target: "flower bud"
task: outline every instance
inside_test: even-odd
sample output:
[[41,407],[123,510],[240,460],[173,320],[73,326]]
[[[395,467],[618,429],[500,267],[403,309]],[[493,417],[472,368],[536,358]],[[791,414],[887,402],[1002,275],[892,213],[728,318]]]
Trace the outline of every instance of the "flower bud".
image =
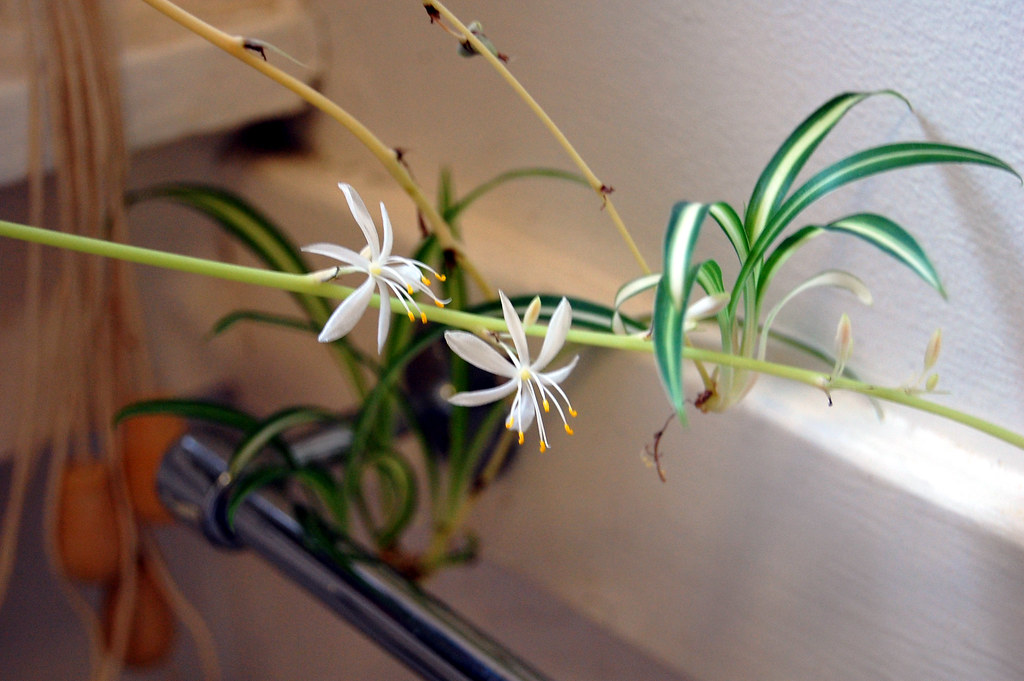
[[926,372],[932,368],[936,363],[941,349],[941,329],[936,329],[933,333],[928,343],[924,358],[924,371]]

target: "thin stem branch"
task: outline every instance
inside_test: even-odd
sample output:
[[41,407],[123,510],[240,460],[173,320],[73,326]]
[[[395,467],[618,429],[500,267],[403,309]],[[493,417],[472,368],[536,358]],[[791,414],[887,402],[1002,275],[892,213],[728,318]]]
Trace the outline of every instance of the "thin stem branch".
[[650,274],[651,270],[639,250],[629,231],[619,215],[609,194],[611,189],[599,179],[576,150],[565,135],[545,111],[498,57],[451,12],[442,4],[434,0],[423,0],[424,6],[429,10],[434,10],[480,55],[491,65],[538,118],[554,137],[602,200],[604,208],[644,274]]
[[489,298],[495,297],[493,289],[468,257],[448,225],[401,162],[398,152],[381,141],[363,123],[337,104],[307,84],[266,61],[260,50],[254,50],[251,42],[240,36],[232,36],[201,20],[168,0],[143,0],[148,4],[185,28],[296,94],[308,103],[337,121],[359,140],[378,160],[398,184],[409,196],[431,227],[441,247],[456,252],[460,264],[472,278],[483,294]]
[[[334,298],[345,298],[352,292],[352,288],[319,281],[315,277],[255,268],[159,251],[109,241],[0,221],[0,235],[33,243],[174,270],[295,292]],[[803,383],[827,392],[845,390],[900,404],[962,424],[1024,450],[1024,435],[952,408],[925,400],[917,393],[899,388],[886,388],[824,373],[722,352],[688,346],[683,348],[683,357],[690,360],[761,373]],[[472,331],[507,331],[503,320],[445,308],[424,307],[423,312],[429,321]],[[572,329],[566,339],[573,343],[621,350],[653,352],[652,343],[645,338],[619,335],[607,332]],[[543,336],[547,329],[541,324],[524,329],[528,335]],[[406,313],[399,300],[392,299],[392,312]],[[379,297],[373,296],[371,306],[380,307]]]

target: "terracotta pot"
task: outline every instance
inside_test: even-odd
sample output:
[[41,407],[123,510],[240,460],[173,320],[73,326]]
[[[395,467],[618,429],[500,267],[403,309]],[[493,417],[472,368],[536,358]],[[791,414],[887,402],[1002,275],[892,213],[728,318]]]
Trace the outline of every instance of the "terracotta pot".
[[156,492],[156,475],[164,453],[185,433],[186,423],[182,418],[169,415],[154,414],[136,416],[125,420],[119,427],[121,437],[124,471],[132,507],[139,518],[150,523],[169,523],[173,518],[161,502]]
[[114,501],[109,471],[104,463],[98,461],[76,462],[68,462],[62,477],[56,526],[58,555],[63,573],[70,578],[91,582],[109,582],[118,576],[121,542],[116,505]]
[[[175,615],[162,589],[145,563],[141,560],[136,582],[136,591],[132,609],[128,638],[123,660],[124,665],[135,667],[145,667],[154,665],[162,660],[171,650],[175,632]],[[120,599],[127,595],[119,584],[108,591],[103,611],[104,630],[109,646],[113,635],[113,625]]]

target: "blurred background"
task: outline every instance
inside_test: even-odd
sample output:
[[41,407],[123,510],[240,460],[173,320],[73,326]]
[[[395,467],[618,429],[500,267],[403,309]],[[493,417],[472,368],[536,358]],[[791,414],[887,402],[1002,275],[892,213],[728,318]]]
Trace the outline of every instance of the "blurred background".
[[[690,429],[670,428],[663,442],[667,483],[643,463],[643,448],[669,415],[651,358],[587,350],[567,388],[579,413],[573,438],[559,437],[544,456],[528,450],[480,507],[474,524],[483,540],[483,566],[456,570],[428,584],[556,678],[647,678],[742,679],[1018,679],[1024,674],[1024,454],[948,424],[890,407],[882,423],[862,399],[838,394],[831,410],[816,392],[763,379],[745,404],[725,415],[693,416]],[[910,138],[974,146],[1024,169],[1024,6],[1017,2],[862,1],[763,3],[739,0],[560,3],[487,1],[450,4],[463,21],[479,20],[518,78],[558,124],[607,186],[647,260],[656,265],[670,208],[676,200],[725,200],[741,208],[773,151],[805,116],[840,91],[893,88],[909,99],[912,111],[894,98],[873,98],[852,111],[820,149],[809,171],[861,148]],[[869,210],[891,216],[918,237],[944,279],[948,301],[856,240],[825,237],[799,253],[776,284],[780,293],[821,269],[838,266],[859,275],[876,295],[871,309],[833,292],[795,298],[777,324],[828,348],[841,312],[853,319],[855,368],[869,380],[898,385],[917,373],[931,331],[942,327],[941,400],[1019,430],[1024,399],[1023,190],[1011,176],[986,169],[945,166],[904,172],[849,187],[815,208],[810,220]],[[417,238],[414,208],[349,133],[136,0],[109,2],[119,56],[131,188],[166,181],[211,181],[241,193],[279,222],[298,243],[346,240],[352,229],[337,181],[351,182],[370,206],[385,200],[401,245]],[[453,39],[431,24],[420,3],[220,0],[184,5],[226,31],[267,40],[309,66],[281,65],[322,89],[396,148],[430,195],[445,165],[465,190],[511,167],[571,165],[544,129],[481,59],[460,59]],[[264,413],[294,402],[346,407],[345,387],[323,379],[324,350],[307,337],[252,326],[210,340],[209,325],[229,310],[285,296],[180,274],[137,270],[156,387],[165,394],[205,394],[228,387],[241,406]],[[252,557],[222,554],[179,527],[158,535],[173,574],[210,623],[227,678],[402,678],[404,672]],[[640,273],[592,193],[573,185],[531,179],[509,185],[477,203],[464,217],[467,250],[498,287],[518,293],[554,291],[609,303],[620,283]],[[0,617],[0,677],[85,678],[84,638],[48,573],[39,535],[42,513],[29,498],[15,572]],[[1,218],[27,221],[24,16],[9,2],[0,13]],[[0,246],[0,453],[12,448],[24,356],[24,246],[6,239]],[[183,253],[251,262],[211,227],[178,208],[152,205],[130,212],[130,242]],[[195,654],[184,644],[171,667],[127,678],[193,678]],[[730,264],[729,245],[706,232],[701,253]],[[602,661],[601,648],[638,663],[621,671]]]

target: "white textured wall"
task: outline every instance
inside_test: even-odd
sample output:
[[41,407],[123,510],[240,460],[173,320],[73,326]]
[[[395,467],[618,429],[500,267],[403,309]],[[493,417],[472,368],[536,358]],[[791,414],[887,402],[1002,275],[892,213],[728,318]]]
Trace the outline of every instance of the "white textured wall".
[[[665,417],[660,388],[647,358],[610,358],[589,354],[570,388],[581,413],[575,438],[560,438],[545,457],[525,451],[511,481],[482,508],[487,556],[529,574],[644,648],[702,679],[1020,678],[1024,671],[1020,642],[1024,563],[1021,551],[1022,453],[897,409],[880,425],[860,401],[842,396],[830,413],[810,391],[763,383],[748,406],[729,416],[697,417],[690,432],[671,431],[666,441],[669,482],[663,486],[639,461],[640,448]],[[860,148],[909,138],[973,145],[1024,169],[1024,6],[1019,3],[885,2],[597,2],[451,2],[463,19],[479,19],[499,48],[513,56],[512,70],[561,125],[606,184],[649,259],[658,260],[666,217],[675,199],[728,200],[740,208],[777,145],[814,108],[842,90],[896,88],[912,101],[915,113],[884,97],[856,107],[821,150],[811,169]],[[874,380],[900,384],[918,369],[927,337],[937,325],[945,329],[940,381],[952,403],[1018,429],[1024,392],[1024,307],[1019,292],[1024,285],[1024,191],[1012,177],[987,169],[913,170],[845,189],[813,216],[826,219],[864,210],[888,214],[917,234],[944,277],[950,302],[854,240],[826,237],[792,260],[780,285],[792,284],[822,268],[841,266],[860,275],[877,296],[874,309],[856,309],[842,296],[810,295],[795,301],[779,323],[827,347],[842,311],[854,318],[856,368]],[[430,187],[437,165],[452,163],[465,188],[511,166],[544,163],[568,166],[561,152],[481,61],[454,59],[451,42],[406,2],[331,9],[336,68],[328,89],[392,144],[405,148],[419,178]],[[466,217],[474,253],[497,270],[501,285],[542,289],[552,286],[605,300],[636,270],[590,195],[533,182],[508,189]],[[322,149],[347,164],[366,157],[346,137],[325,124]],[[728,263],[726,246],[712,237],[701,248]],[[381,178],[365,193],[391,196]]]

